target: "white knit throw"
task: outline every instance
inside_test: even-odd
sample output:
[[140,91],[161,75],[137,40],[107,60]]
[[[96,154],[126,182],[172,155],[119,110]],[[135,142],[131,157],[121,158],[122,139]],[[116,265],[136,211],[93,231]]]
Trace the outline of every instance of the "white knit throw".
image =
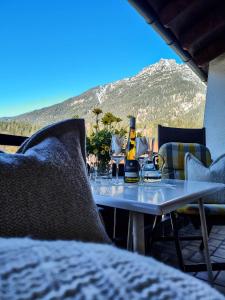
[[18,239],[0,239],[0,300],[16,300],[43,299],[47,300],[74,299],[91,299],[102,300],[113,299],[124,299],[128,300],[137,299],[143,299],[166,300],[170,299],[189,300],[216,300],[225,299],[218,292],[207,285],[196,279],[179,271],[158,262],[151,258],[145,257],[122,250],[117,249],[113,246],[78,242],[72,241],[40,241],[22,238]]

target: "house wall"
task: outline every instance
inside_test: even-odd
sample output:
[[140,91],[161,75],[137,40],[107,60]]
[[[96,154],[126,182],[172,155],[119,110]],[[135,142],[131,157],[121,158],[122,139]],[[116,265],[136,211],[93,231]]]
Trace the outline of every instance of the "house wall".
[[219,57],[211,62],[209,68],[209,73],[207,90],[205,111],[204,120],[204,125],[206,128],[206,143],[210,150],[212,155],[213,159],[217,158],[220,155],[225,153],[225,53]]

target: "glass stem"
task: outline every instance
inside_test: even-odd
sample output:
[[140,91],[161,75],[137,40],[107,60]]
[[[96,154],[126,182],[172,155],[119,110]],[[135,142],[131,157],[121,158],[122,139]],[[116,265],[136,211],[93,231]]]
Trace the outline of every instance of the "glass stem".
[[116,163],[116,181],[118,184],[119,178],[119,163]]

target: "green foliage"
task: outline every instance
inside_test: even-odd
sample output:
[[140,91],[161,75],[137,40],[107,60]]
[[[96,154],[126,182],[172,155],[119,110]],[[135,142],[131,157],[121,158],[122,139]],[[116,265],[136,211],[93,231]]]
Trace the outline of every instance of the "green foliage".
[[5,121],[0,121],[0,132],[2,133],[15,135],[28,136],[32,135],[35,132],[40,129],[40,128],[41,127],[36,124],[30,124],[25,122],[21,122],[14,120],[9,122]]
[[130,119],[135,116],[131,115],[127,115],[127,118]]
[[95,108],[91,111],[96,115],[98,115],[102,113],[103,112],[102,109],[98,108]]
[[99,166],[102,170],[106,169],[107,165],[109,164],[110,158],[110,148],[112,133],[106,129],[102,129],[92,133],[89,137],[86,138],[86,150],[88,155],[93,154],[97,156],[100,166]]
[[111,127],[113,123],[115,123],[117,121],[117,117],[110,112],[106,112],[108,113],[105,113],[101,120],[104,126],[106,126]]
[[120,117],[116,117],[115,123],[116,121],[117,124],[123,121],[122,120]]
[[99,115],[102,114],[103,111],[99,108],[94,108],[92,111],[95,116],[96,116],[96,125],[93,127],[96,129],[96,133],[99,129]]
[[114,134],[118,135],[122,137],[126,136],[128,132],[126,128],[122,127],[118,129],[116,127],[114,130]]
[[109,159],[109,152],[111,141],[112,134],[109,130],[105,129],[102,129],[97,132],[92,132],[92,134],[88,137],[87,138],[86,145],[86,149],[88,154],[94,154],[98,156],[100,158],[103,156],[107,156]]
[[103,128],[99,128],[99,126],[96,119],[96,123],[93,127],[97,130],[95,132],[93,131],[86,139],[86,150],[88,155],[93,154],[97,156],[98,160],[101,165],[102,169],[106,167],[110,160],[110,153],[111,139],[113,134],[117,134],[124,137],[127,132],[125,128],[121,127],[120,128],[116,128],[116,126],[123,120],[109,112],[106,112],[103,116],[101,120],[103,125]]
[[143,136],[141,132],[137,132],[137,137],[142,137]]

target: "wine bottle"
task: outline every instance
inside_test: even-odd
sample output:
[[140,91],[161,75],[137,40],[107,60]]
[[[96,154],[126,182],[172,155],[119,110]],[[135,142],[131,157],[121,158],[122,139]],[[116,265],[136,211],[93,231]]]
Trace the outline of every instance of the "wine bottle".
[[129,135],[128,139],[126,156],[124,172],[124,181],[127,183],[137,183],[139,180],[139,164],[137,160],[136,159],[136,136],[135,123],[135,119],[136,118],[132,117],[130,119],[130,126]]

